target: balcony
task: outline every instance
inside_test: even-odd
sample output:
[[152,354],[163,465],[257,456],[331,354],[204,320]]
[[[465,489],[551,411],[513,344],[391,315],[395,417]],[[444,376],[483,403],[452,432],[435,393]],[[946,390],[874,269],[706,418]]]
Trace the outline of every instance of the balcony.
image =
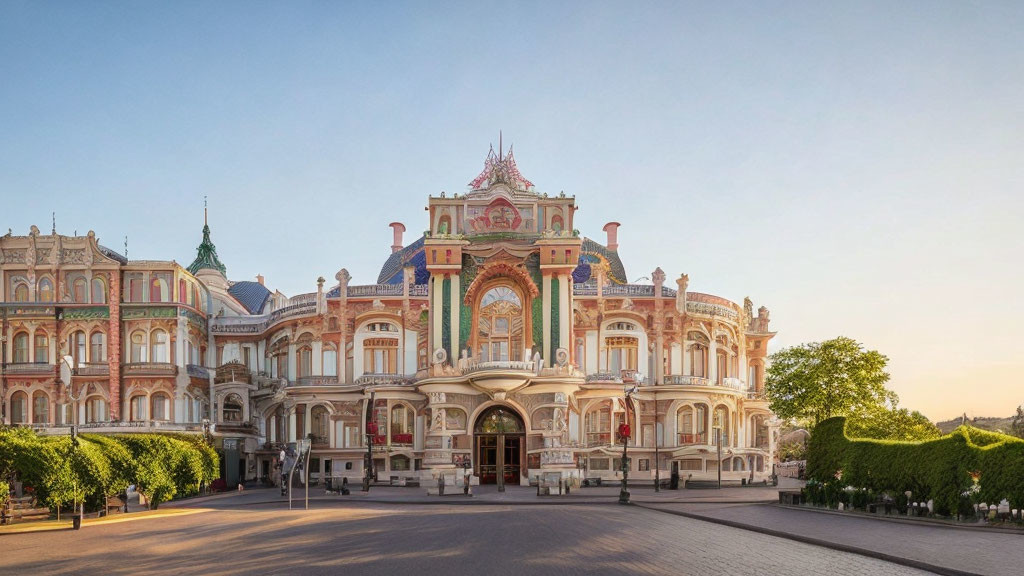
[[707,445],[707,437],[706,433],[680,433],[678,436],[678,446],[699,445]]
[[42,376],[54,376],[56,373],[56,366],[48,363],[11,363],[4,366],[4,373],[11,375]]
[[125,364],[123,368],[123,376],[175,376],[177,373],[177,368],[174,364],[162,362],[138,362]]
[[665,384],[668,385],[693,386],[710,386],[708,379],[700,376],[682,375],[670,375],[665,377]]
[[617,383],[621,384],[622,380],[621,375],[612,373],[596,373],[587,375],[585,379],[586,383]]
[[748,389],[746,393],[747,400],[760,401],[768,401],[766,394],[763,390],[759,391],[752,389]]
[[333,386],[338,385],[338,376],[324,376],[307,376],[299,377],[295,382],[294,386]]
[[588,432],[586,435],[586,447],[606,446],[611,444],[611,436],[610,432]]
[[106,363],[79,363],[79,364],[74,373],[75,376],[109,376],[109,365]]
[[402,374],[390,374],[366,373],[355,379],[355,384],[360,386],[373,385],[404,385],[412,383],[412,379]]
[[731,388],[738,390],[744,390],[747,388],[744,383],[741,379],[737,378],[726,377],[721,379],[720,386]]
[[384,296],[403,296],[404,285],[400,283],[398,284],[385,284],[367,285],[347,286],[347,298]]
[[470,373],[493,370],[516,371],[535,372],[535,365],[533,361],[489,361],[485,362],[471,362],[464,371],[464,373]]

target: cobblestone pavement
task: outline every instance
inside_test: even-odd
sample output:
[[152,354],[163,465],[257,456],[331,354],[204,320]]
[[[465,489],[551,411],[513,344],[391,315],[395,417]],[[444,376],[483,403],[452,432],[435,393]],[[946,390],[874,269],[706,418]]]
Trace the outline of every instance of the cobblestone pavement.
[[924,572],[870,558],[640,508],[611,505],[521,506],[393,505],[355,503],[307,511],[288,511],[261,505],[146,521],[104,525],[71,531],[3,536],[0,574],[207,574],[482,574],[637,574],[778,575],[827,574],[858,576],[920,574]]
[[697,503],[682,504],[644,504],[662,510],[680,511],[821,540],[854,547],[971,573],[998,575],[1019,574],[1024,570],[1024,536],[1018,532],[1004,532],[888,521],[860,516],[789,508],[771,505],[704,504]]

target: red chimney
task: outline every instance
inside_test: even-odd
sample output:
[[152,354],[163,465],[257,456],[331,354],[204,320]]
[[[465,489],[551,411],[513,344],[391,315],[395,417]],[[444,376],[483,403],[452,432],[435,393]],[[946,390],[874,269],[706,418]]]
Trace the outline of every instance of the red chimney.
[[393,222],[388,225],[393,228],[394,237],[393,238],[392,253],[395,253],[403,248],[402,239],[403,234],[406,229],[402,223],[398,222]]
[[607,235],[607,240],[606,245],[609,250],[616,251],[618,247],[617,236],[617,229],[621,224],[617,222],[608,222],[603,228]]
[[263,276],[258,274],[256,277],[256,281],[261,285],[264,285],[264,278]]

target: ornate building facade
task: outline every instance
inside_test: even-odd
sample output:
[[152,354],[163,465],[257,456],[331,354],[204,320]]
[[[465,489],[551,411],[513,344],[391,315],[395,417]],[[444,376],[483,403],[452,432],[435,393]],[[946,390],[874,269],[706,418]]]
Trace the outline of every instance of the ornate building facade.
[[[0,237],[0,295],[1,309],[3,423],[34,426],[47,433],[65,433],[71,423],[96,432],[138,431],[208,433],[219,446],[227,482],[273,476],[280,448],[301,438],[312,441],[312,476],[362,479],[369,452],[376,478],[432,484],[441,476],[469,467],[476,482],[524,484],[541,477],[583,475],[613,480],[621,475],[619,424],[630,424],[630,479],[642,482],[676,473],[691,478],[762,481],[771,473],[777,424],[762,393],[770,329],[768,309],[689,290],[686,274],[668,282],[660,267],[651,274],[652,284],[629,284],[618,252],[617,221],[605,225],[605,244],[581,236],[573,227],[576,197],[541,194],[519,173],[512,153],[491,152],[466,193],[428,198],[428,232],[409,244],[403,244],[404,225],[395,222],[392,250],[374,284],[354,285],[346,269],[339,270],[332,285],[319,277],[315,292],[289,297],[267,289],[263,280],[229,282],[206,225],[196,259],[187,269],[172,261],[131,261],[97,243],[97,238],[39,234]],[[70,388],[60,381],[58,363],[70,355],[75,366]]]

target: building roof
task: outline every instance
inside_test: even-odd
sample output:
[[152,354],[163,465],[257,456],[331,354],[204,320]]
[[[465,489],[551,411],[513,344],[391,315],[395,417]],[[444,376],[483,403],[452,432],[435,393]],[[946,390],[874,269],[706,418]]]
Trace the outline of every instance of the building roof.
[[210,229],[208,224],[204,224],[203,231],[203,240],[197,249],[197,258],[187,267],[188,271],[194,274],[203,269],[213,269],[218,271],[222,274],[226,274],[226,268],[217,256],[216,249],[210,238]]
[[616,284],[627,284],[626,273],[617,251],[610,250],[606,247],[588,238],[584,238],[581,248],[581,258],[592,264],[600,262],[608,265],[609,271],[609,280]]
[[128,264],[128,259],[121,254],[113,250],[102,245],[97,245],[100,251],[103,255],[116,261],[123,265]]
[[383,266],[377,280],[377,284],[400,284],[403,279],[403,269],[411,264],[415,269],[415,284],[426,284],[429,274],[426,269],[424,246],[425,235],[402,249],[391,254]]
[[481,173],[468,184],[471,191],[483,190],[495,184],[503,183],[517,190],[528,191],[533,187],[533,183],[523,177],[517,168],[512,147],[510,146],[508,153],[504,154],[499,145],[499,153],[495,153],[492,146],[485,160],[485,164]]
[[264,285],[254,281],[240,281],[232,284],[228,289],[228,293],[233,297],[251,314],[260,314],[271,297],[271,292]]

